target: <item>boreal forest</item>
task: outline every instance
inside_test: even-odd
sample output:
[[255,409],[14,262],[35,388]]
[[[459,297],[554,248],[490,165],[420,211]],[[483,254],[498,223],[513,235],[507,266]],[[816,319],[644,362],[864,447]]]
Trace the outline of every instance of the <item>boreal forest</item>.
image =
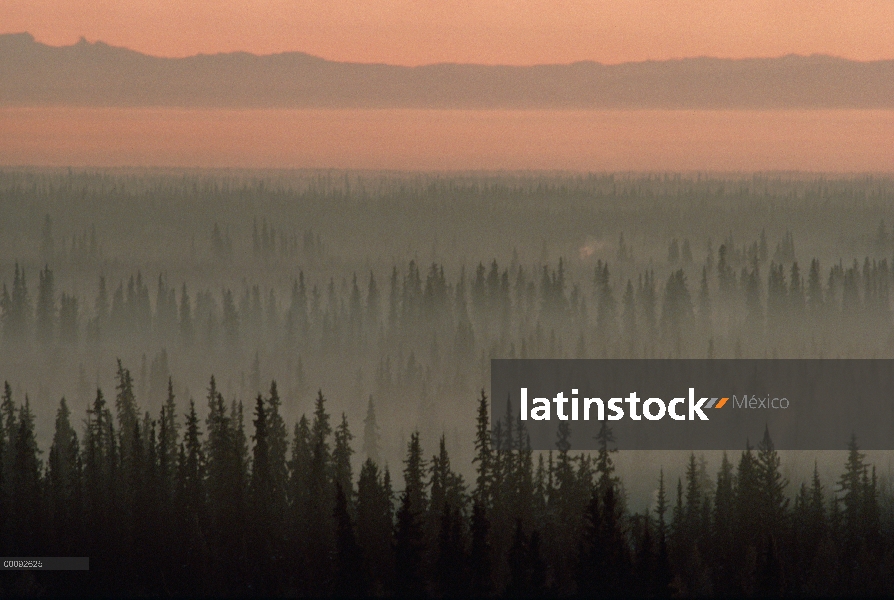
[[89,572],[0,572],[0,591],[8,595],[167,596],[627,597],[891,595],[894,591],[894,453],[861,450],[859,435],[840,441],[841,451],[776,451],[771,429],[760,439],[732,441],[726,452],[618,452],[612,428],[603,426],[595,450],[577,450],[560,436],[552,450],[532,451],[525,429],[516,427],[504,398],[490,399],[489,360],[497,358],[894,358],[894,179],[868,176],[668,174],[460,173],[426,175],[388,172],[4,169],[0,174],[0,529],[2,556],[89,556]]

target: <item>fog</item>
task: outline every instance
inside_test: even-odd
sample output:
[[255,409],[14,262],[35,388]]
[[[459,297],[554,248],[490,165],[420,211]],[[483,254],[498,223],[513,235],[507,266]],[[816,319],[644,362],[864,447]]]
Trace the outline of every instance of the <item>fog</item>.
[[[384,462],[400,465],[411,432],[418,430],[428,452],[442,433],[460,471],[471,472],[475,409],[480,390],[489,388],[489,358],[603,358],[889,358],[894,356],[890,293],[894,247],[894,180],[886,177],[777,174],[735,175],[583,175],[524,172],[420,174],[366,171],[2,170],[0,176],[0,281],[4,285],[0,377],[10,382],[16,403],[29,399],[41,448],[49,445],[56,408],[63,395],[79,421],[99,388],[114,396],[117,360],[133,374],[138,404],[154,418],[166,397],[169,376],[181,413],[191,398],[203,412],[211,375],[226,399],[248,405],[276,379],[287,424],[310,412],[318,389],[328,398],[331,414],[345,414],[357,433],[373,398]],[[624,453],[616,458],[632,508],[649,506],[660,466],[672,478],[683,472],[686,454]],[[798,484],[812,469],[817,453],[783,453],[783,469]],[[670,276],[682,269],[687,296],[670,304],[666,290]],[[820,471],[832,479],[841,467],[843,454],[827,453]],[[887,453],[871,457],[886,478],[891,467]],[[708,469],[718,466],[720,453],[707,453]]]

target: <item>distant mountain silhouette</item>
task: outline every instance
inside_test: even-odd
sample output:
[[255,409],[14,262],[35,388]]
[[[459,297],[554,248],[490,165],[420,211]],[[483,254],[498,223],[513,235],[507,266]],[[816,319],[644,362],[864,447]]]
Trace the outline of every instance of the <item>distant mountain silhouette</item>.
[[732,60],[706,57],[605,65],[593,62],[580,62],[567,65],[491,66],[468,64],[437,64],[417,67],[335,62],[297,52],[260,56],[242,52],[177,58],[159,58],[101,43],[79,42],[71,46],[53,47],[35,41],[29,33],[0,35],[0,106],[45,106],[49,105],[213,107],[553,109],[580,108],[735,109],[828,108],[894,108],[894,61],[858,62],[821,55]]

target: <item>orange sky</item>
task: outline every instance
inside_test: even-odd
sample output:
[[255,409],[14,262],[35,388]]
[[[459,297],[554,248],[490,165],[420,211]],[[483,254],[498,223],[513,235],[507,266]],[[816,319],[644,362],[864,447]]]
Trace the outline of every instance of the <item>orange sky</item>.
[[861,60],[894,58],[894,0],[239,0],[1,0],[0,5],[0,32],[30,32],[40,41],[54,45],[73,44],[80,36],[157,55],[174,56],[241,50],[259,53],[299,50],[330,59],[414,65],[437,62],[465,62],[514,64],[557,63],[592,60],[608,63],[705,55],[736,57],[823,53]]
[[583,171],[729,171],[784,170],[894,173],[894,155],[890,151],[890,140],[894,139],[894,111],[456,111],[418,110],[215,110],[64,108],[0,108],[0,165],[238,167],[446,170],[485,169],[553,169]]

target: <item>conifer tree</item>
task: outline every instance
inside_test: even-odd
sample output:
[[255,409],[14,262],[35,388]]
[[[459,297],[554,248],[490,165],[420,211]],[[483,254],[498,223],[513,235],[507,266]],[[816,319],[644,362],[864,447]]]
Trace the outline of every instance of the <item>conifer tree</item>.
[[376,419],[372,395],[370,395],[368,401],[366,417],[364,421],[363,452],[366,457],[376,463],[380,461],[379,452],[379,448],[380,434]]
[[810,269],[808,275],[807,290],[807,305],[810,311],[815,316],[820,316],[824,305],[824,297],[820,275],[820,263],[816,258],[812,259]]
[[265,406],[263,397],[259,394],[256,400],[254,427],[251,475],[248,490],[251,509],[249,520],[249,576],[253,589],[266,594],[271,593],[277,589],[279,571],[282,567],[281,544],[277,543],[281,529],[277,521],[276,489],[271,458],[269,413]]
[[15,265],[12,292],[8,292],[5,283],[3,287],[3,291],[0,297],[0,311],[2,311],[3,335],[5,340],[24,343],[27,338],[30,327],[32,314],[31,309],[31,303],[28,291],[24,269],[16,261]]
[[471,571],[470,584],[470,595],[474,597],[484,597],[489,596],[493,589],[492,574],[492,548],[490,542],[490,522],[486,514],[484,506],[476,499],[473,503],[471,519],[471,547],[469,561]]
[[176,400],[173,389],[172,379],[168,377],[168,384],[167,397],[162,407],[159,419],[158,451],[159,477],[163,498],[169,500],[174,494],[177,469],[177,463],[179,440],[179,426],[176,415]]
[[459,509],[454,509],[450,507],[449,503],[445,503],[441,516],[437,541],[437,556],[435,562],[435,577],[437,584],[437,589],[443,597],[467,597],[466,563],[464,549],[464,539],[462,527],[462,519]]
[[508,597],[521,597],[527,595],[530,589],[530,578],[528,548],[529,543],[520,519],[516,519],[512,541],[508,553],[509,579],[504,592]]
[[445,526],[453,527],[454,521],[452,513],[457,511],[457,520],[465,507],[465,487],[462,476],[456,473],[451,469],[450,460],[446,447],[446,439],[442,434],[439,445],[439,453],[432,457],[429,468],[429,478],[430,510],[428,514],[427,530],[429,539],[433,541],[443,530]]
[[185,281],[182,286],[179,313],[179,323],[181,339],[186,347],[190,347],[193,343],[195,338],[195,327],[193,321],[191,300],[187,290]]
[[11,479],[11,490],[7,523],[18,552],[26,556],[38,555],[45,542],[45,533],[46,519],[44,513],[42,486],[42,462],[38,456],[39,452],[34,435],[34,418],[30,408],[30,403],[26,395],[24,404],[20,407],[17,421],[18,427],[15,444],[11,449],[13,456]]
[[665,516],[667,509],[667,501],[664,482],[663,467],[659,475],[659,485],[656,498],[657,534],[657,549],[655,573],[655,596],[662,597],[667,595],[671,577],[667,539],[667,527]]
[[353,500],[353,491],[351,459],[353,452],[351,445],[351,441],[353,437],[349,430],[346,413],[342,413],[341,424],[336,428],[334,436],[335,444],[333,452],[333,472],[334,482],[340,487],[349,505]]
[[289,502],[293,509],[291,514],[296,515],[306,507],[310,473],[311,455],[310,428],[307,417],[303,415],[295,426],[291,457],[289,461]]
[[39,273],[38,298],[36,308],[36,328],[38,342],[45,346],[51,343],[54,337],[56,317],[56,306],[54,276],[48,265]]
[[6,451],[2,458],[3,488],[3,493],[7,498],[11,495],[12,473],[12,468],[14,457],[14,451],[18,432],[17,413],[15,404],[13,400],[12,389],[8,381],[5,381],[2,399],[0,403],[0,421],[2,421],[2,434]]
[[249,492],[256,510],[264,514],[258,515],[259,521],[268,522],[273,518],[270,513],[274,500],[274,486],[272,474],[268,416],[263,397],[258,395],[256,402],[254,426],[255,426],[252,466],[249,487]]
[[631,357],[634,356],[635,348],[638,334],[637,323],[637,308],[635,292],[632,282],[628,279],[627,285],[622,300],[622,322],[623,334],[627,338],[629,346],[628,350]]
[[596,463],[596,472],[598,476],[597,486],[600,493],[604,496],[608,487],[615,487],[619,481],[618,477],[614,474],[615,470],[611,456],[611,454],[618,452],[616,448],[611,447],[615,440],[612,430],[604,420],[596,437],[598,445]]
[[244,497],[246,480],[242,453],[244,442],[239,438],[245,434],[240,431],[241,423],[235,420],[241,417],[236,406],[232,406],[229,415],[222,395],[218,392],[213,376],[208,387],[208,415],[206,419],[207,437],[205,441],[205,452],[207,468],[206,483],[207,487],[212,556],[225,576],[219,583],[223,587],[233,583],[244,563],[242,557],[245,530]]
[[348,502],[339,482],[335,482],[336,493],[334,515],[336,531],[335,538],[335,593],[340,597],[348,597],[365,596],[367,588],[361,547],[358,545],[352,520],[348,510]]
[[394,539],[395,577],[395,596],[400,597],[419,597],[425,592],[424,576],[422,571],[425,548],[422,529],[420,521],[421,516],[414,507],[412,487],[408,484],[401,495],[400,504],[397,512]]
[[378,326],[380,319],[380,295],[373,272],[370,271],[367,293],[366,322],[368,328],[374,328]]
[[555,491],[554,497],[550,499],[557,513],[558,519],[565,531],[569,533],[577,529],[577,518],[581,509],[586,503],[584,491],[580,489],[574,470],[570,453],[570,428],[567,421],[560,421],[558,426],[556,446],[558,450],[554,473]]
[[812,479],[812,484],[810,490],[809,500],[806,505],[808,513],[808,519],[812,532],[811,537],[814,541],[813,548],[820,542],[825,534],[826,526],[825,498],[824,491],[819,475],[817,462],[815,462]]
[[408,496],[409,509],[416,519],[420,521],[417,525],[422,526],[422,520],[428,509],[428,497],[425,490],[424,476],[426,465],[422,455],[422,450],[418,432],[413,432],[408,443],[407,456],[404,462],[404,470],[405,492]]
[[491,445],[491,436],[489,414],[489,407],[486,394],[483,389],[478,404],[476,427],[475,449],[476,455],[472,462],[477,463],[476,485],[474,492],[474,501],[481,505],[481,509],[485,510],[490,507],[493,497],[492,487],[493,475],[493,453]]
[[381,595],[390,585],[390,573],[393,568],[391,553],[392,520],[390,490],[387,489],[377,466],[371,459],[367,459],[362,466],[358,480],[356,509],[357,519],[357,537],[358,543],[363,552],[363,569],[371,593]]
[[179,450],[175,511],[175,529],[177,542],[173,549],[175,554],[172,578],[176,583],[177,589],[188,594],[204,593],[203,581],[210,566],[208,553],[207,538],[209,525],[208,502],[206,483],[206,458],[202,441],[202,435],[194,402],[190,401],[184,429],[184,437]]
[[760,495],[760,519],[762,530],[768,534],[775,535],[782,530],[787,516],[786,512],[789,501],[785,494],[787,483],[780,472],[780,465],[781,461],[775,449],[769,434],[768,428],[766,428],[759,448],[757,459]]
[[117,379],[115,405],[119,431],[121,432],[121,448],[122,456],[125,461],[130,460],[134,442],[133,433],[138,419],[139,411],[134,392],[133,380],[129,370],[124,368],[120,359],[117,362]]
[[761,531],[760,510],[762,494],[760,473],[757,461],[750,445],[746,444],[746,449],[742,454],[736,469],[734,501],[737,529],[734,533],[741,544],[751,544],[756,551],[758,550],[757,537]]
[[614,596],[623,593],[628,583],[630,561],[623,528],[617,515],[617,504],[614,486],[608,486],[602,495],[598,489],[593,492],[586,510],[578,566],[578,593],[583,594],[601,593],[610,596]]
[[700,485],[698,464],[694,453],[690,453],[685,475],[685,504],[682,526],[684,545],[694,544],[701,532],[699,520],[702,506],[702,490]]
[[306,548],[309,571],[308,578],[311,593],[317,595],[323,593],[330,588],[331,578],[331,567],[329,556],[334,543],[334,524],[333,520],[335,492],[333,476],[333,460],[329,443],[332,430],[325,407],[325,398],[320,390],[315,403],[314,414],[309,436],[310,446],[310,462],[308,466],[307,504],[303,511],[306,516]]
[[70,413],[66,401],[62,397],[56,416],[54,435],[48,458],[47,481],[49,496],[48,510],[57,552],[62,556],[75,551],[83,533],[80,526],[83,508],[82,503],[80,449],[77,435],[70,423]]
[[842,494],[840,498],[843,505],[843,521],[845,536],[845,541],[848,545],[848,550],[854,551],[860,535],[863,533],[862,521],[863,517],[862,510],[865,506],[863,478],[866,467],[864,454],[859,451],[856,435],[852,434],[848,444],[848,454],[845,466],[845,470],[838,482],[839,490]]
[[717,477],[712,518],[712,536],[711,553],[715,558],[715,589],[722,590],[726,593],[732,593],[728,586],[734,567],[732,551],[734,545],[733,530],[732,525],[735,520],[734,506],[735,500],[734,494],[733,467],[725,451]]
[[96,397],[87,415],[87,425],[84,454],[84,473],[87,535],[89,548],[99,551],[113,533],[111,521],[116,509],[118,460],[117,443],[111,415],[101,390],[97,389]]
[[288,476],[287,456],[288,450],[288,435],[285,422],[280,413],[281,400],[278,393],[276,382],[272,380],[265,410],[266,420],[268,428],[268,439],[271,486],[271,498],[274,524],[278,529],[285,516],[287,498]]

